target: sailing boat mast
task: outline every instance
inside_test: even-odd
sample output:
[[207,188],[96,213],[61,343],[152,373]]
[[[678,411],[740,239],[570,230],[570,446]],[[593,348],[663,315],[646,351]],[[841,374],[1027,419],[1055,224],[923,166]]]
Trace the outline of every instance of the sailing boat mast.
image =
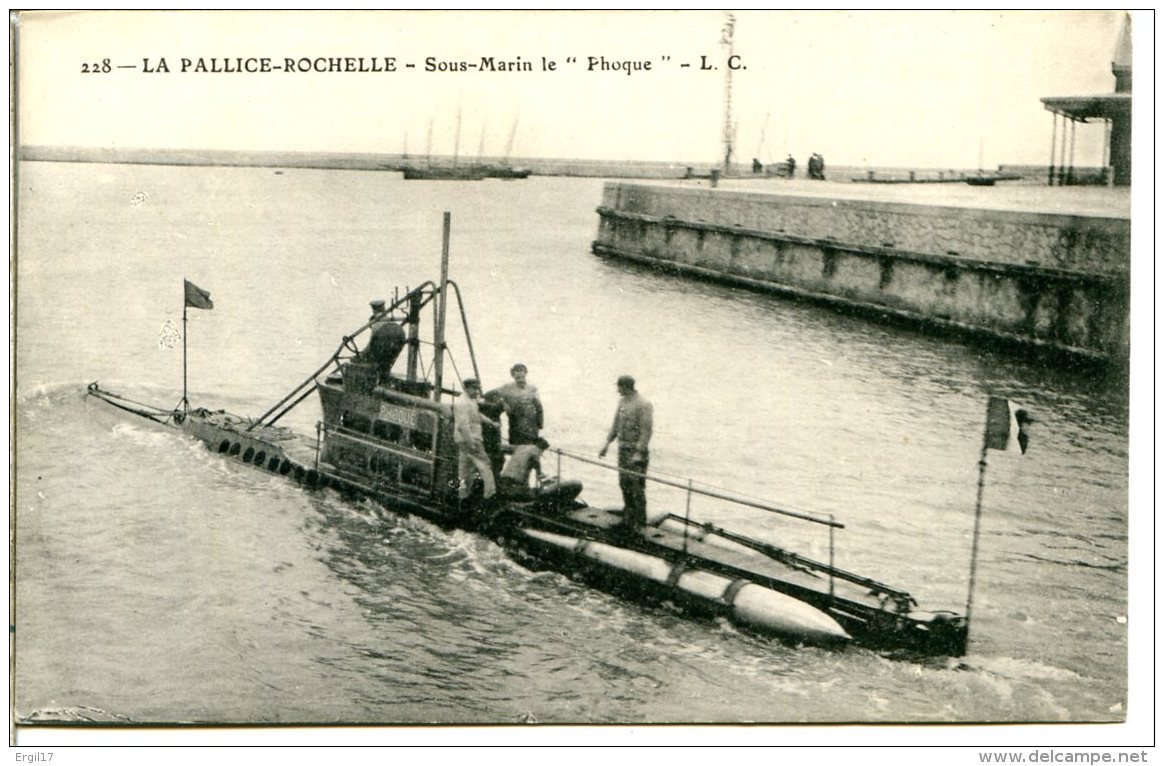
[[518,123],[518,118],[515,118],[507,142],[504,161],[506,166],[509,165],[514,142],[516,130]]
[[459,153],[459,146],[461,134],[462,115],[460,107],[458,108],[456,124],[455,142],[453,160],[454,168],[457,164]]
[[725,68],[724,114],[723,131],[724,156],[723,171],[724,175],[730,174],[733,155],[733,148],[735,128],[732,119],[732,64],[734,52],[734,34],[735,18],[734,14],[728,13],[726,22],[722,32],[721,43],[726,47]]

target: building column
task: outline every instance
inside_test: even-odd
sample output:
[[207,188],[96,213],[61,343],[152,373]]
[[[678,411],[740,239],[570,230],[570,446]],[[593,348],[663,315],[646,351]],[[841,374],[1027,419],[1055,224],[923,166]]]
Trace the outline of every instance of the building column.
[[1104,138],[1102,157],[1103,157],[1103,170],[1105,183],[1110,186],[1114,184],[1114,174],[1111,159],[1111,137],[1112,125],[1110,119],[1105,119]]
[[1070,152],[1068,170],[1068,184],[1074,184],[1075,180],[1075,173],[1074,163],[1076,128],[1076,120],[1072,117],[1071,123]]
[[1048,171],[1048,185],[1053,187],[1054,183],[1055,163],[1055,154],[1059,116],[1057,112],[1052,112],[1053,118],[1053,128],[1051,144],[1051,153]]

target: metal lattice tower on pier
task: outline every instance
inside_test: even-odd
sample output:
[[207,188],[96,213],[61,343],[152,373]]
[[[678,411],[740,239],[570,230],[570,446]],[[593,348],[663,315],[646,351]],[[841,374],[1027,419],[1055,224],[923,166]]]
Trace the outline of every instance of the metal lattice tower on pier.
[[724,154],[723,169],[724,176],[730,174],[732,161],[735,129],[732,119],[732,69],[730,65],[734,52],[734,43],[733,39],[735,22],[735,16],[729,12],[722,32],[721,43],[726,47],[725,68],[724,114],[723,131]]

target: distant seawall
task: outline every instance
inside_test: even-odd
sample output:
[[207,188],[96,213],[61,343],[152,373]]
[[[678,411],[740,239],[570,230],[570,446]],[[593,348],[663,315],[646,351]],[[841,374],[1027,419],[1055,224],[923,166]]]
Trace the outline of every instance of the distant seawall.
[[[17,151],[18,160],[30,161],[195,166],[249,167],[399,172],[404,165],[448,167],[454,165],[490,164],[531,170],[532,175],[618,179],[676,180],[690,176],[706,179],[718,165],[705,161],[626,161],[575,158],[509,157],[490,156],[468,157],[413,155],[396,153],[199,149],[20,145]],[[910,168],[829,166],[830,179],[847,179],[851,176],[865,178],[871,170],[879,177],[909,178]],[[1026,166],[999,166],[999,172],[1016,172],[1023,175],[1023,183],[1046,183],[1046,168]],[[751,166],[737,165],[730,177],[734,180],[767,181],[768,175],[751,173]],[[936,176],[940,172],[959,177],[976,174],[974,169],[916,170],[919,176]]]
[[[17,151],[18,160],[29,161],[191,166],[243,167],[367,171],[399,173],[404,165],[447,167],[455,165],[485,164],[531,170],[532,175],[616,179],[675,180],[691,175],[706,179],[717,165],[704,161],[627,161],[573,158],[511,157],[489,156],[467,157],[411,155],[397,153],[149,148],[116,147],[84,147],[21,145]],[[865,176],[871,168],[834,166],[830,168],[830,176],[840,180],[855,174]],[[751,174],[751,167],[737,166],[733,179],[763,181],[768,178],[762,174]],[[910,170],[897,168],[875,168],[877,176],[907,176]],[[1045,168],[1035,173],[1026,173],[1026,183],[1045,183]],[[943,172],[962,175],[973,174],[972,169],[952,170]]]
[[[19,159],[29,161],[141,164],[192,166],[257,167],[397,172],[403,165],[431,165],[445,167],[457,164],[457,158],[449,156],[420,157],[386,153],[366,153],[267,151],[108,148],[88,147],[21,146],[18,152]],[[482,156],[474,158],[460,157],[459,162],[463,165],[482,163],[528,169],[536,175],[609,178],[676,179],[683,177],[691,166],[676,162],[632,162],[593,160]],[[709,166],[705,164],[694,169],[705,174],[709,172]]]
[[1017,346],[1042,348],[1103,361],[1125,360],[1129,351],[1129,295],[1130,225],[1129,219],[1007,211],[608,182],[604,189],[595,254],[639,261],[694,276],[730,282],[899,321],[969,334]]

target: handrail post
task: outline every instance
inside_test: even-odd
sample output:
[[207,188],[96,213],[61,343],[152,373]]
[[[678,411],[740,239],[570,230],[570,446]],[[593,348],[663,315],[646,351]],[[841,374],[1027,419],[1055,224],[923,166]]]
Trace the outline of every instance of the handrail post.
[[[835,595],[834,590],[835,554],[834,556],[835,542],[835,526],[830,523],[828,528],[829,532],[829,591],[830,605],[833,601]],[[835,522],[834,514],[830,514],[829,517],[830,522]]]
[[689,477],[686,498],[686,511],[684,528],[683,552],[686,557],[688,549],[688,541],[690,522],[690,516],[692,493],[693,483]]
[[561,490],[561,468],[562,454],[560,448],[557,452],[557,474],[555,490],[555,501],[554,506],[556,511],[561,511],[561,499],[562,495]]

